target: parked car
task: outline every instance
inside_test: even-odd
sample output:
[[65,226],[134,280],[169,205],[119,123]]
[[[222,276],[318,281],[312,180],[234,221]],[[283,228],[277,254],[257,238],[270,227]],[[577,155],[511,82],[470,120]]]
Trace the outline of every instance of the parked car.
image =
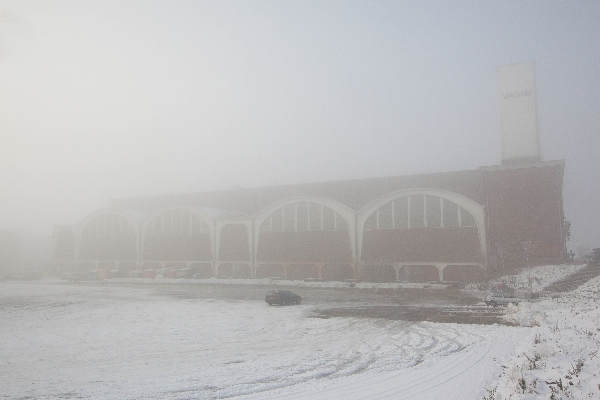
[[489,306],[495,307],[502,306],[506,306],[510,304],[518,305],[519,299],[515,297],[509,296],[503,293],[492,293],[485,297],[485,304]]
[[296,304],[296,305],[301,303],[301,296],[288,290],[274,290],[267,292],[265,300],[270,306],[275,305],[291,305]]

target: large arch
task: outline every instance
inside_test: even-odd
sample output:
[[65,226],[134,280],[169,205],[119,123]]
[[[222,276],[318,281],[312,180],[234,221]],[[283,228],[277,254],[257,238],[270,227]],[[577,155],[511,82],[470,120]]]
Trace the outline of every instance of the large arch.
[[[441,189],[427,188],[412,188],[392,192],[382,197],[376,199],[368,203],[360,209],[357,218],[357,258],[360,263],[363,259],[363,255],[365,232],[365,227],[368,220],[373,218],[373,214],[387,205],[392,204],[392,211],[396,206],[395,201],[413,196],[423,196],[424,201],[423,206],[423,213],[426,213],[427,204],[425,200],[428,196],[445,200],[458,206],[457,213],[459,220],[461,213],[461,209],[465,211],[472,217],[477,233],[477,237],[479,244],[479,250],[481,254],[481,264],[487,265],[487,248],[485,218],[485,210],[483,206],[477,202],[461,194]],[[407,219],[410,221],[410,204],[409,202]],[[443,205],[441,208],[440,222],[443,218]],[[441,227],[444,227],[443,222],[441,222]]]
[[139,254],[138,229],[138,224],[136,218],[126,213],[116,210],[107,208],[98,210],[88,215],[78,224],[77,245],[77,254],[79,260],[110,262],[117,262],[126,261],[132,263],[137,262]]
[[[261,268],[264,264],[273,263],[289,269],[290,276],[301,276],[303,270],[312,269],[314,277],[323,278],[324,270],[331,271],[341,264],[348,275],[353,274],[353,261],[356,255],[355,230],[355,210],[333,199],[311,196],[298,196],[281,200],[269,205],[255,215],[253,231],[253,253],[255,269]],[[281,240],[280,255],[274,254],[268,249]],[[331,248],[326,248],[331,243]]]
[[212,262],[214,258],[214,227],[212,222],[202,213],[190,207],[174,207],[161,210],[149,216],[141,226],[141,250],[143,262],[157,262],[161,263],[170,262]]

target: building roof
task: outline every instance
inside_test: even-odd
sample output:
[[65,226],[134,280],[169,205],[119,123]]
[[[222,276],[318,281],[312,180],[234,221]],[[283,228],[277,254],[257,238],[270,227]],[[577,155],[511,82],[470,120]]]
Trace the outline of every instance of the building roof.
[[564,161],[558,161],[538,161],[534,163],[487,166],[469,170],[358,179],[267,186],[251,188],[240,188],[225,190],[153,196],[145,196],[116,199],[110,204],[115,208],[147,212],[170,207],[190,207],[215,210],[217,214],[234,216],[242,214],[252,215],[268,205],[285,198],[306,196],[331,198],[356,209],[370,201],[393,191],[409,188],[431,188],[444,189],[462,194],[482,203],[484,197],[482,179],[485,174],[492,174],[510,170],[540,168],[564,168]]

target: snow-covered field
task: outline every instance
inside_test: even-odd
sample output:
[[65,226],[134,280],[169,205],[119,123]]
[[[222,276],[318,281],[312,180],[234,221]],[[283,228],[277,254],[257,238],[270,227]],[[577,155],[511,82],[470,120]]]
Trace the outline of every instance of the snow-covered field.
[[516,399],[600,399],[600,277],[596,277],[571,293],[563,293],[555,298],[531,303],[522,303],[512,309],[507,318],[525,325],[534,326],[532,338],[519,344],[517,348],[517,357],[507,365],[500,380],[489,389],[496,389],[495,400]]
[[261,301],[231,301],[170,297],[151,287],[133,288],[34,283],[0,283],[0,398],[21,399],[87,398],[102,399],[220,399],[228,398],[259,399],[480,399],[497,380],[504,366],[514,357],[517,344],[532,341],[533,328],[425,323],[349,318],[311,318],[311,306],[271,308]]

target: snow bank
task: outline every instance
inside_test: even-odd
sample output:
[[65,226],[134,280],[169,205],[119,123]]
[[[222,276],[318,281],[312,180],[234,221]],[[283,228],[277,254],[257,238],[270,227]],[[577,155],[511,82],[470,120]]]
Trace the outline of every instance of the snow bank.
[[496,388],[495,396],[490,398],[498,400],[543,398],[560,399],[600,399],[600,277],[592,280],[573,292],[564,294],[558,297],[534,303],[522,303],[511,309],[507,318],[525,325],[534,326],[530,337],[517,347],[518,356],[507,365],[498,383],[492,387]]
[[[505,284],[512,288],[526,290],[535,293],[539,292],[551,284],[564,278],[565,277],[582,269],[586,265],[561,264],[563,265],[547,265],[534,267],[525,269],[516,274],[506,275],[489,281],[488,286],[495,286]],[[477,289],[479,285],[471,284],[466,289]]]

